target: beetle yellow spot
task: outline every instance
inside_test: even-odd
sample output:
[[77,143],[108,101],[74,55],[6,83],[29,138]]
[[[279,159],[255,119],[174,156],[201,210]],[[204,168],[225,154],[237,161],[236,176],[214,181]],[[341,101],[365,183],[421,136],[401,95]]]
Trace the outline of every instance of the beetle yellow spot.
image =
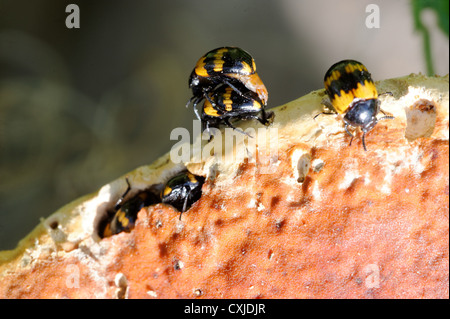
[[328,88],[331,84],[332,81],[336,81],[337,80],[341,77],[341,73],[338,71],[336,70],[332,72],[330,76],[329,75],[325,81],[325,87]]
[[207,71],[205,67],[206,63],[205,62],[206,57],[202,57],[197,63],[195,67],[195,72],[198,76],[207,77],[208,75]]
[[168,186],[166,186],[163,193],[163,196],[167,196],[168,195],[172,192],[172,188]]
[[190,182],[196,184],[194,183],[198,183],[198,181],[194,175],[189,172],[186,173],[186,174],[190,181]]
[[207,100],[206,100],[204,104],[204,106],[203,110],[206,115],[214,117],[220,116],[219,115],[216,109],[214,109],[211,103]]
[[110,224],[107,224],[105,228],[103,233],[103,237],[108,237],[112,236],[112,232],[110,226]]
[[342,114],[346,112],[348,107],[355,97],[352,93],[352,92],[345,93],[342,89],[340,92],[340,96],[336,94],[333,98],[332,96],[331,102],[334,108],[338,113]]
[[217,72],[222,72],[223,70],[223,65],[225,62],[223,59],[223,54],[229,50],[227,48],[223,48],[218,50],[217,51],[214,55],[214,71]]
[[366,80],[363,85],[360,83],[357,84],[357,88],[353,91],[354,96],[359,98],[368,99],[376,99],[378,96],[376,88],[373,82],[369,82]]
[[258,102],[255,100],[253,100],[253,107],[256,109],[261,109],[262,107],[262,105]]
[[365,81],[363,86],[361,83],[357,83],[357,88],[346,92],[343,90],[340,91],[340,96],[336,94],[332,97],[331,102],[336,111],[341,114],[345,113],[348,109],[349,106],[355,98],[368,99],[375,99],[378,97],[377,92],[375,85],[371,82]]
[[223,95],[223,103],[225,106],[225,110],[228,111],[232,111],[232,105],[233,103],[231,99],[231,94],[233,90],[232,88],[228,87],[227,86],[226,91]]
[[347,73],[352,73],[356,71],[360,71],[358,72],[364,71],[368,72],[365,66],[361,64],[347,64],[345,67],[346,74]]
[[118,220],[123,227],[127,227],[129,223],[129,219],[128,219],[123,211],[120,211],[118,214]]

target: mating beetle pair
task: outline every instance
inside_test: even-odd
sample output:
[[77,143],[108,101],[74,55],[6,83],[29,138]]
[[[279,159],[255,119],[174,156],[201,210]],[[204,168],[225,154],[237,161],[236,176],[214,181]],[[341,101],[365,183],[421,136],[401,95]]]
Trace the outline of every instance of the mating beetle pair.
[[180,212],[180,219],[183,212],[187,211],[201,196],[202,192],[201,190],[205,179],[201,176],[197,176],[185,171],[171,178],[165,185],[159,196],[149,190],[142,191],[130,199],[124,202],[125,198],[131,189],[131,186],[127,178],[126,181],[128,186],[126,190],[117,202],[109,219],[105,220],[100,227],[99,234],[101,238],[108,237],[121,232],[130,232],[134,227],[138,212],[143,208],[161,202],[172,206]]
[[[234,129],[236,129],[230,120],[239,119],[256,119],[262,124],[267,126],[271,124],[274,116],[273,112],[266,113],[264,109],[267,103],[268,97],[268,92],[262,81],[256,71],[256,65],[254,60],[248,52],[236,47],[222,47],[210,51],[200,58],[193,70],[189,78],[189,86],[192,90],[193,94],[192,98],[188,102],[187,106],[192,102],[196,116],[200,119],[205,126],[207,130],[211,127],[217,127],[222,123]],[[204,100],[201,115],[197,109],[197,105]]]

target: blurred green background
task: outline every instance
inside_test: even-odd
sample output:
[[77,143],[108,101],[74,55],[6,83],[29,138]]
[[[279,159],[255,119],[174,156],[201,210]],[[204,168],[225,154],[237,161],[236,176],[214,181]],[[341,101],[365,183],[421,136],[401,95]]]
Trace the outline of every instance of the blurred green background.
[[[322,86],[323,75],[331,64],[347,57],[364,62],[375,80],[428,71],[424,48],[426,29],[434,72],[443,76],[449,72],[448,23],[448,1],[415,1],[421,9],[413,10],[410,0],[394,1],[233,0],[222,1],[206,0],[127,1],[89,0],[58,1],[42,0],[0,0],[0,250],[13,248],[17,242],[37,225],[41,217],[46,217],[63,205],[113,180],[138,166],[148,164],[168,151],[175,142],[169,139],[170,131],[178,126],[192,129],[193,111],[184,107],[191,94],[187,86],[188,77],[196,61],[209,50],[226,45],[238,46],[251,53],[255,59],[259,73],[269,92],[268,107],[284,104]],[[80,9],[80,29],[66,29],[66,5],[76,3]],[[379,28],[368,28],[365,21],[372,12],[365,12],[368,4],[377,4],[380,13]],[[447,5],[447,24],[441,27],[439,9],[433,9],[435,3]]]

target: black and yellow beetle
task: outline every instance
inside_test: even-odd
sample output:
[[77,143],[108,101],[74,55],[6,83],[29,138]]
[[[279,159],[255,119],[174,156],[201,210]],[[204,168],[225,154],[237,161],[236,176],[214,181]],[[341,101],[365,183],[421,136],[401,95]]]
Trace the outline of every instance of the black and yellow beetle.
[[[222,47],[210,51],[200,58],[194,68],[189,78],[189,86],[193,93],[192,98],[188,101],[187,107],[192,101],[195,111],[195,106],[205,99],[208,93],[215,90],[218,85],[225,84],[234,89],[237,93],[242,94],[241,90],[238,88],[239,84],[243,85],[250,91],[256,93],[263,105],[267,105],[268,93],[266,88],[256,71],[256,65],[254,60],[250,54],[240,48],[234,47]],[[199,115],[196,110],[196,116],[200,119]]]
[[182,213],[186,212],[197,200],[199,200],[202,194],[202,186],[205,180],[205,178],[201,176],[197,176],[187,171],[179,174],[173,177],[166,183],[164,188],[161,193],[161,202],[172,206],[180,212],[180,221]]
[[[338,114],[344,114],[343,120],[345,124],[345,131],[352,137],[350,144],[353,139],[354,135],[348,130],[348,126],[356,127],[360,127],[363,133],[362,140],[363,148],[367,151],[365,140],[365,135],[376,125],[379,120],[388,119],[393,119],[393,116],[384,116],[380,118],[376,117],[379,112],[386,113],[380,107],[377,90],[372,80],[371,75],[363,64],[354,60],[343,60],[331,66],[325,75],[324,80],[325,90],[330,100],[322,102],[327,106],[331,106]],[[324,112],[320,114],[331,114]],[[386,95],[392,93],[382,93]]]
[[204,103],[201,118],[202,122],[206,125],[206,129],[209,130],[209,127],[218,127],[221,122],[234,129],[236,129],[230,121],[234,119],[256,119],[262,124],[268,126],[273,122],[274,116],[273,112],[266,113],[263,104],[258,97],[256,93],[248,90],[244,87],[240,85],[238,87],[242,94],[239,93],[235,90],[227,85],[220,85],[214,92],[210,92],[207,96]]
[[130,232],[134,227],[138,212],[143,208],[159,202],[160,201],[157,195],[149,191],[142,191],[140,192],[130,199],[124,202],[125,198],[131,189],[128,179],[126,179],[128,187],[124,193],[117,202],[114,208],[112,218],[106,221],[106,225],[100,229],[100,238],[108,237],[123,232]]

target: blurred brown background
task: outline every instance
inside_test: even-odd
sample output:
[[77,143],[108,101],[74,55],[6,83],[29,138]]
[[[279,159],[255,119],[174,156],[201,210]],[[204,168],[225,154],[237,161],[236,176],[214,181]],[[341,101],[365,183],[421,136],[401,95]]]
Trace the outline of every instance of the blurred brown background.
[[[192,129],[193,111],[184,107],[190,96],[187,81],[194,64],[206,52],[217,47],[229,45],[242,47],[253,55],[260,75],[269,90],[269,108],[280,105],[322,87],[323,75],[331,64],[345,58],[352,58],[365,63],[375,80],[426,71],[421,36],[414,31],[410,1],[388,1],[237,0],[217,1],[205,0],[131,1],[85,0],[61,1],[39,0],[0,0],[0,249],[10,249],[39,222],[39,218],[48,216],[61,206],[113,180],[138,166],[148,164],[168,151],[175,142],[169,139],[170,131],[178,126]],[[435,72],[441,75],[449,73],[448,37],[436,27],[436,15],[431,11],[423,13],[423,22],[429,26]],[[66,29],[66,5],[76,3],[80,9],[80,29]],[[380,28],[366,28],[367,15],[366,6],[374,3],[380,8]]]

